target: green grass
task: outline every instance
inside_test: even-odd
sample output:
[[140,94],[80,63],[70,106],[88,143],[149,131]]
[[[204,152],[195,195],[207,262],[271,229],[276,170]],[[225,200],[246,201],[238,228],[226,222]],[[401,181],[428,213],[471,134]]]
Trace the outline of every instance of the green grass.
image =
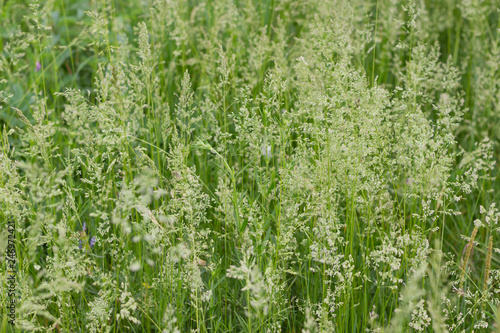
[[498,323],[500,260],[497,253],[500,194],[498,171],[500,130],[500,3],[496,1],[320,1],[316,0],[202,1],[20,1],[0,1],[0,249],[8,249],[8,221],[16,223],[16,325],[8,324],[8,252],[2,252],[1,331],[10,332],[446,332],[493,331]]

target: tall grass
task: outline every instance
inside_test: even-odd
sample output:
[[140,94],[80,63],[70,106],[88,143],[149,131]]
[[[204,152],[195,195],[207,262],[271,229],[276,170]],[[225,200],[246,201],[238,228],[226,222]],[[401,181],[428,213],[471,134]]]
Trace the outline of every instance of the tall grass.
[[[475,332],[498,329],[500,262],[498,257],[500,186],[498,172],[500,129],[500,2],[496,0],[398,1],[235,0],[41,1],[0,0],[0,229],[0,249],[7,248],[7,222],[16,223],[17,284],[16,325],[10,325],[6,306],[2,306],[2,331],[21,332]],[[7,304],[7,260],[1,255],[1,304]]]

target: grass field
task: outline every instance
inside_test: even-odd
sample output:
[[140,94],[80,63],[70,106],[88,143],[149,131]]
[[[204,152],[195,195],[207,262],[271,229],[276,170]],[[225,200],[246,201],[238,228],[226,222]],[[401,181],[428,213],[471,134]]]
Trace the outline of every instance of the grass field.
[[500,0],[106,0],[0,0],[0,304],[1,332],[481,332],[500,331],[500,177]]

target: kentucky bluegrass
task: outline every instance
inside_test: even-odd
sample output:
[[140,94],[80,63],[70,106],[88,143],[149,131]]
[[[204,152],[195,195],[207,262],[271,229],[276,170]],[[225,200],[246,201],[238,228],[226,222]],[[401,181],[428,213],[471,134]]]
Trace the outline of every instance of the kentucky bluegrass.
[[2,251],[1,331],[9,332],[486,332],[498,330],[500,297],[499,221],[500,185],[498,174],[500,131],[500,4],[498,0],[247,1],[99,0],[0,0],[0,249],[7,249],[8,221],[16,224],[16,325],[9,324],[7,258]]

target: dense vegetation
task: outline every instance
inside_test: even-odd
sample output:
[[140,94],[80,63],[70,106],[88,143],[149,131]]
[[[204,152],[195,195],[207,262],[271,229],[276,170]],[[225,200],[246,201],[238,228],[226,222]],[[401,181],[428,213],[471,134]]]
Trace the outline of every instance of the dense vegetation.
[[112,0],[0,0],[0,250],[8,248],[8,221],[15,221],[17,271],[16,324],[9,325],[6,254],[0,260],[1,331],[36,332],[476,332],[499,329],[500,281],[499,226],[500,181],[498,175],[500,131],[500,2],[496,0],[252,0]]

